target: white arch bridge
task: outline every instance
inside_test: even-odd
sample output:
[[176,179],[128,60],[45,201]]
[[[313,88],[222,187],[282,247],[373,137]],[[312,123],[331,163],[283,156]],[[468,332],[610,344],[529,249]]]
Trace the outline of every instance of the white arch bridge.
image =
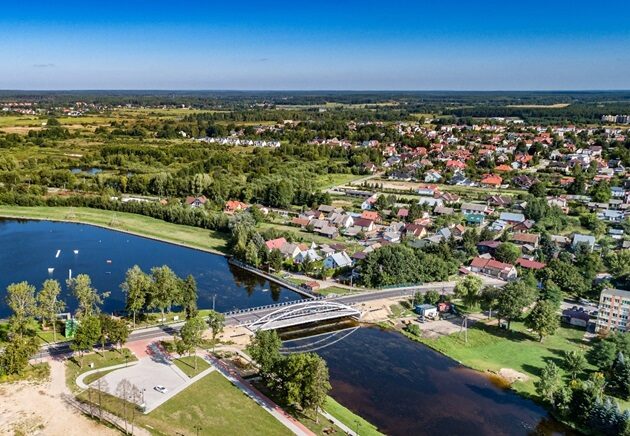
[[289,305],[277,309],[247,324],[248,328],[253,331],[279,329],[304,324],[340,318],[352,317],[358,320],[361,316],[361,311],[350,306],[335,301],[325,300],[312,300]]

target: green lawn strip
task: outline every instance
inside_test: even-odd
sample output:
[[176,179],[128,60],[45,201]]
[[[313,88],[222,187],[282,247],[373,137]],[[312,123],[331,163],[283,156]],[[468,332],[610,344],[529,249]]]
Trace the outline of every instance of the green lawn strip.
[[[173,360],[173,363],[181,370],[190,378],[194,377],[205,370],[210,367],[210,364],[200,357],[198,356],[185,356]],[[197,367],[195,370],[195,361]]]
[[0,375],[0,383],[11,383],[21,381],[43,381],[49,378],[50,374],[50,366],[46,361],[41,363],[33,364],[28,364],[21,374],[5,375]]
[[76,379],[79,375],[92,370],[132,362],[138,360],[129,349],[123,349],[121,350],[107,350],[103,352],[99,351],[87,354],[80,358],[78,354],[67,360],[66,367],[66,383],[69,388],[73,390],[77,390]]
[[326,296],[329,295],[333,294],[338,295],[345,295],[360,292],[360,290],[354,290],[332,286],[333,287],[321,288],[317,291],[318,294]]
[[109,373],[116,370],[117,369],[112,369],[114,370],[108,370],[91,374],[87,376],[83,379],[83,382],[87,385],[88,385],[97,380],[103,377]]
[[[50,343],[54,343],[52,330],[42,330],[41,325],[39,322],[34,321],[29,324],[28,328],[30,329],[32,335],[36,337],[37,341],[41,345]],[[5,344],[9,330],[9,325],[8,321],[4,320],[0,322],[0,345]],[[57,324],[56,342],[62,342],[66,340],[65,336],[63,334],[63,323],[59,322]]]
[[[564,352],[576,350],[586,354],[590,345],[582,341],[584,330],[566,327],[559,328],[556,334],[548,337],[541,344],[533,335],[529,333],[521,322],[512,322],[512,331],[506,331],[494,326],[489,326],[482,322],[478,322],[468,329],[468,343],[464,343],[464,336],[457,333],[435,339],[421,338],[421,342],[471,368],[481,371],[497,372],[502,368],[509,368],[521,372],[530,378],[525,382],[517,382],[512,385],[514,390],[527,396],[536,396],[534,382],[538,380],[541,369],[545,366],[548,361],[552,361],[561,367],[563,358]],[[588,370],[595,369],[589,366]]]
[[347,426],[347,427],[361,435],[366,436],[377,436],[382,435],[374,425],[354,413],[339,403],[332,397],[328,396],[323,408],[327,412]]
[[[266,411],[235,387],[218,372],[212,372],[170,399],[147,415],[136,414],[135,423],[148,429],[154,434],[166,435],[183,434],[197,434],[196,426],[200,427],[199,435],[213,435],[222,434],[226,435],[239,434],[290,435],[291,432]],[[106,396],[103,407],[119,416],[123,416],[123,402],[116,397]],[[87,400],[87,393],[81,393],[81,399]],[[132,407],[127,406],[127,415],[131,414]]]
[[0,209],[0,216],[5,217],[51,220],[86,223],[114,230],[122,231],[146,237],[204,250],[225,253],[227,249],[227,235],[220,232],[189,226],[174,224],[157,219],[136,214],[109,211],[89,208],[53,207],[32,207],[6,206],[2,205]]

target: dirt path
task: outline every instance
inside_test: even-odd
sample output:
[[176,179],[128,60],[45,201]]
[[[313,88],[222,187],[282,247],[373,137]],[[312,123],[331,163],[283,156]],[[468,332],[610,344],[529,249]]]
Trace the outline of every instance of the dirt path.
[[0,435],[19,433],[33,435],[39,434],[46,435],[82,436],[94,434],[105,435],[117,435],[117,432],[93,422],[65,403],[61,395],[70,393],[65,384],[65,369],[63,361],[51,361],[51,379],[45,382],[39,383],[20,382],[0,385]]

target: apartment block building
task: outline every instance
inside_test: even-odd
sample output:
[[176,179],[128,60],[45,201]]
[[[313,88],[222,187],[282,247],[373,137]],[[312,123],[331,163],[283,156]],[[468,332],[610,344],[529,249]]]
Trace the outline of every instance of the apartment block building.
[[628,321],[630,314],[630,291],[614,289],[605,289],[600,296],[599,306],[596,327],[596,331],[609,331],[626,332],[630,325]]

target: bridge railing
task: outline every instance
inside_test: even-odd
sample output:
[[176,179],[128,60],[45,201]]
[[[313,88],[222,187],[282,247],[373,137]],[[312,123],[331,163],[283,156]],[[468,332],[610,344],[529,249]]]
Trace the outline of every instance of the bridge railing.
[[237,309],[231,311],[223,312],[224,315],[227,316],[257,312],[265,310],[279,308],[284,306],[288,306],[307,302],[318,301],[327,299],[327,296],[316,296],[318,297],[311,298],[307,300],[295,300],[273,304],[255,307],[251,308]]

